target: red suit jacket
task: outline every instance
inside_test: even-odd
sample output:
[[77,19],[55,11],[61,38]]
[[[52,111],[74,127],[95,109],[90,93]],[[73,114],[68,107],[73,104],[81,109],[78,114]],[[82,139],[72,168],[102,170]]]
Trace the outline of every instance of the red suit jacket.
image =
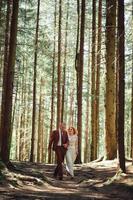
[[[50,138],[49,147],[50,149],[53,143],[53,150],[56,151],[56,149],[59,139],[59,130],[54,130],[51,135]],[[62,134],[62,145],[65,144],[67,144],[67,147],[69,143],[68,136],[68,135],[66,131],[63,131]]]

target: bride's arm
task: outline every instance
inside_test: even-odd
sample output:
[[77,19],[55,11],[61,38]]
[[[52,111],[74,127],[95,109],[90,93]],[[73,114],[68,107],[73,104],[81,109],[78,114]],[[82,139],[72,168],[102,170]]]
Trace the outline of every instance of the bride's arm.
[[78,153],[78,135],[75,142],[75,149],[77,155]]

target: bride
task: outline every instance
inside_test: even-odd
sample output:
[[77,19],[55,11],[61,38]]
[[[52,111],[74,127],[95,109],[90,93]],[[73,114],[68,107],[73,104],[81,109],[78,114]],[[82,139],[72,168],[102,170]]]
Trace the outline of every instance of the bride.
[[76,129],[73,127],[69,127],[68,132],[68,136],[69,142],[68,149],[66,153],[66,168],[67,172],[71,175],[72,179],[74,177],[74,173],[73,166],[75,160],[78,153],[78,138]]

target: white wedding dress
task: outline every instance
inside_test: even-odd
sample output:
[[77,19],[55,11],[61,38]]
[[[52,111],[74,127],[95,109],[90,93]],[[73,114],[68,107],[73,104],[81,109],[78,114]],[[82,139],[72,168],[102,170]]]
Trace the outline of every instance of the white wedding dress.
[[78,137],[75,133],[75,135],[68,135],[69,140],[69,144],[68,149],[66,153],[66,169],[71,176],[73,177],[74,175],[73,165],[77,155],[78,149]]

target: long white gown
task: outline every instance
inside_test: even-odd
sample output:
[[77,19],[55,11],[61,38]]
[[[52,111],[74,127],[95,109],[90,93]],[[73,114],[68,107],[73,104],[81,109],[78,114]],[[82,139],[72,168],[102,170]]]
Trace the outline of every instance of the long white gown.
[[73,165],[77,155],[78,147],[78,137],[75,133],[75,135],[68,135],[69,140],[69,144],[68,149],[66,153],[66,169],[71,176],[73,177],[74,175]]

